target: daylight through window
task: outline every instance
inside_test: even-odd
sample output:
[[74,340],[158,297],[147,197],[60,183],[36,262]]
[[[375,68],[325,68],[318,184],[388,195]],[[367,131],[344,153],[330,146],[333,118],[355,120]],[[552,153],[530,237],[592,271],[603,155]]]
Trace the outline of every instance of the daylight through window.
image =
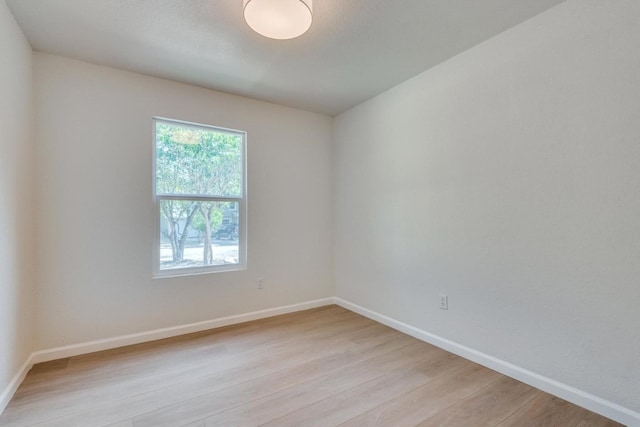
[[246,245],[245,212],[245,152],[246,134],[243,132],[156,118],[154,122],[155,156],[155,196],[158,219],[157,224],[157,234],[156,275],[164,276],[243,268],[245,264]]

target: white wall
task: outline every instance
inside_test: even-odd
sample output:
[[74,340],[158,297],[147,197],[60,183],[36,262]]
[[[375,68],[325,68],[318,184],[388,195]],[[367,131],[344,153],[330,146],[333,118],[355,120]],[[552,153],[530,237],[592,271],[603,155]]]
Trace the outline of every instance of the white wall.
[[32,51],[6,4],[4,0],[0,0],[0,84],[0,279],[0,396],[32,351],[32,318],[33,282],[32,265],[34,258],[31,235],[34,225],[32,203],[33,190],[32,185],[34,172],[32,127],[33,121],[32,72]]
[[[639,412],[640,408],[640,25],[640,1],[573,0],[562,4],[434,68],[335,118],[335,260],[337,296]],[[438,293],[449,294],[450,310],[438,310]]]
[[[331,202],[331,118],[226,94],[41,53],[35,54],[36,126],[40,170],[39,181],[38,290],[36,347],[44,349],[254,311],[333,296],[333,273]],[[152,200],[152,116],[160,116],[248,131],[248,270],[240,272],[230,272],[175,278],[151,279],[155,216]],[[256,278],[264,277],[265,290],[256,290]]]

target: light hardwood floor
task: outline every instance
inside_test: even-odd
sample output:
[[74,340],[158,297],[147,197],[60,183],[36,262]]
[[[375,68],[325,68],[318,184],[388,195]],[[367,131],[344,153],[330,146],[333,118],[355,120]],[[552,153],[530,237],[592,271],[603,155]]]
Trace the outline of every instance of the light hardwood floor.
[[108,426],[112,427],[165,426],[366,426],[615,426],[619,424],[497,373],[336,306],[321,308],[164,340],[54,361],[34,366],[0,419],[0,426]]

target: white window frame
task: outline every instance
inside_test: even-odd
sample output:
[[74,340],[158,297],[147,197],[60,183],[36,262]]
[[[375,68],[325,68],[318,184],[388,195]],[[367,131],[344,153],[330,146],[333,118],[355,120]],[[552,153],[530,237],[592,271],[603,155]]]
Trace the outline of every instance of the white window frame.
[[[155,213],[153,274],[153,278],[174,277],[243,270],[247,269],[247,133],[243,131],[216,126],[185,121],[160,117],[153,117],[152,124],[152,152],[153,198]],[[229,197],[193,195],[186,196],[171,194],[158,194],[156,183],[156,150],[157,146],[156,135],[156,126],[157,122],[162,122],[176,125],[239,135],[242,139],[242,197]],[[218,265],[165,269],[160,269],[161,220],[160,205],[162,200],[194,200],[218,202],[238,202],[238,223],[239,227],[238,246],[238,263]]]

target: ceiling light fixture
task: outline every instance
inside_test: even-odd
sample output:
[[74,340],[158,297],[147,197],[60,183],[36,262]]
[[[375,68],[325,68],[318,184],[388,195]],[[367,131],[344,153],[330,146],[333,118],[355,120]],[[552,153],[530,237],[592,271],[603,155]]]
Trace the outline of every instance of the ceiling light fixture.
[[246,22],[253,30],[262,35],[269,38],[282,40],[294,38],[303,34],[310,28],[312,21],[312,0],[244,0],[244,17]]

